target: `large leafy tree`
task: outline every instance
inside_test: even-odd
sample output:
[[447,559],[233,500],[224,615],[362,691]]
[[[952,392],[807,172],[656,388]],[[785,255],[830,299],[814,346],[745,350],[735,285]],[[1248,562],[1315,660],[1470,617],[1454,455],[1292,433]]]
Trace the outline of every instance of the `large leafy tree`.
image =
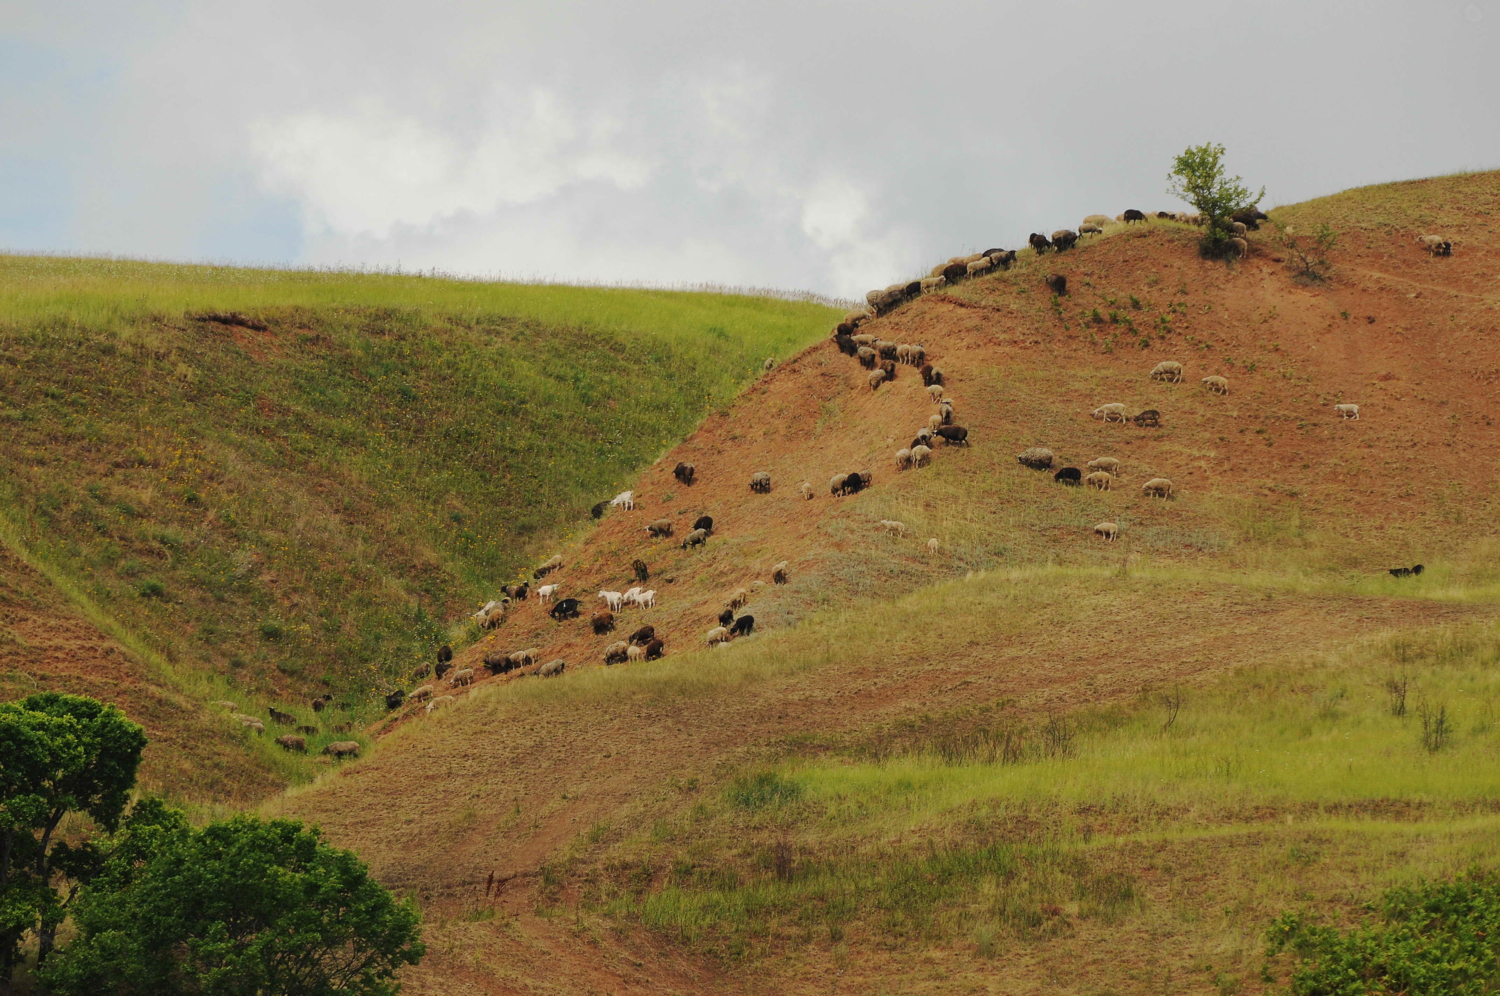
[[115,830],[135,781],[146,738],[140,726],[127,720],[117,708],[88,698],[58,693],[43,693],[0,705],[0,974],[6,980],[21,956],[21,942],[29,931],[39,936],[39,960],[46,958],[71,898],[100,865],[100,855],[91,843],[74,846],[55,840],[59,825],[68,813],[86,813],[102,830]]
[[1224,145],[1207,143],[1188,148],[1176,158],[1169,179],[1168,193],[1193,205],[1204,216],[1206,227],[1206,240],[1211,250],[1219,250],[1230,236],[1232,215],[1237,211],[1255,207],[1265,195],[1264,187],[1254,196],[1239,176],[1229,177],[1223,165]]
[[45,965],[41,976],[51,991],[66,996],[332,996],[338,994],[381,996],[397,992],[396,971],[422,958],[418,911],[408,902],[398,902],[351,852],[334,848],[299,823],[238,817],[196,831],[158,808],[126,823],[102,871],[80,896],[73,916],[80,936]]

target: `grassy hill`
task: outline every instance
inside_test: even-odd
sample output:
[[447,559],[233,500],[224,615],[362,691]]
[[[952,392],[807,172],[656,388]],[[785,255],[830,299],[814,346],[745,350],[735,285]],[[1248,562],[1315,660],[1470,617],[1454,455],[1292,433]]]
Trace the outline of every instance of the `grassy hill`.
[[[563,595],[627,587],[633,558],[648,562],[657,607],[627,612],[621,632],[599,635],[530,606],[463,652],[460,664],[522,646],[569,663],[561,678],[486,677],[445,711],[392,716],[370,757],[267,807],[318,822],[428,909],[431,957],[407,977],[411,992],[1254,993],[1276,988],[1288,966],[1265,958],[1264,930],[1286,908],[1347,924],[1387,885],[1494,863],[1500,823],[1495,807],[1497,596],[1496,286],[1500,174],[1475,174],[1356,191],[1272,212],[1301,232],[1328,221],[1340,235],[1326,282],[1300,280],[1289,248],[1270,226],[1253,236],[1251,258],[1230,264],[1199,259],[1194,230],[1166,222],[1118,229],[1063,256],[1023,254],[1014,268],[911,303],[869,328],[890,340],[922,343],[940,367],[972,446],[937,449],[932,467],[897,473],[891,458],[934,410],[913,371],[872,392],[861,369],[825,341],[790,358],[635,479],[637,510],[611,514],[564,549]],[[1063,466],[1115,455],[1123,473],[1111,492],[1070,489],[1014,460],[1033,444],[1053,448]],[[663,661],[603,667],[604,646],[644,622],[667,638]],[[724,650],[703,648],[723,603],[745,587],[757,632]],[[1159,428],[1100,423],[1087,413],[1109,401],[1162,412]],[[852,499],[828,494],[830,475],[871,468],[876,484]],[[1456,246],[1452,259],[1429,258],[1414,240],[1438,224]],[[717,520],[706,549],[681,550],[680,537],[700,513]],[[1186,365],[1183,384],[1151,382],[1146,373],[1163,358]],[[681,525],[673,541],[650,541],[641,526],[664,516]],[[1140,485],[1158,475],[1176,483],[1172,501],[1146,498]],[[669,477],[677,458],[696,463],[700,480],[686,489]],[[1228,376],[1229,396],[1208,395],[1198,380]],[[1062,272],[1071,292],[1054,299],[1041,280]],[[772,492],[751,494],[749,474],[770,471]],[[769,585],[771,565],[786,560],[791,583]],[[1421,563],[1419,578],[1391,578],[1386,568]],[[1121,528],[1114,544],[1092,534],[1105,519]],[[1340,420],[1331,406],[1353,402],[1361,419]]]
[[[229,699],[258,714],[264,702],[299,703],[326,689],[338,698],[315,748],[342,722],[363,723],[371,696],[400,682],[443,643],[467,639],[466,615],[588,519],[587,511],[760,373],[765,357],[783,355],[823,333],[833,309],[814,303],[725,294],[500,285],[396,275],[257,270],[0,255],[0,523],[14,615],[0,633],[8,690],[17,695],[63,676],[34,649],[49,630],[81,627],[123,661],[146,697],[201,711],[201,699]],[[162,715],[152,741],[194,741],[202,796],[243,800],[301,769],[265,752],[233,785],[208,776],[235,730],[205,739]],[[106,673],[61,653],[75,682]],[[187,788],[183,771],[161,783]]]

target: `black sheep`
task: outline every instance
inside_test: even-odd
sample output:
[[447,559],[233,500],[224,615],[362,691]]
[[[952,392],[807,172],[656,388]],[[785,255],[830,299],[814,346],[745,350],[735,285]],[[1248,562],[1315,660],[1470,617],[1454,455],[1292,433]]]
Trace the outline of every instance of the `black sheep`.
[[955,263],[947,266],[942,270],[942,275],[949,284],[957,283],[963,280],[967,275],[967,266],[962,263]]
[[1146,410],[1135,416],[1133,421],[1139,426],[1144,427],[1154,427],[1159,426],[1160,413],[1156,410]]
[[937,384],[941,384],[941,372],[937,370],[930,364],[924,364],[919,371],[923,381],[924,387],[929,387]]
[[609,504],[608,500],[597,503],[590,510],[591,517],[596,520],[602,517]]
[[714,519],[710,516],[704,515],[697,518],[693,524],[693,530],[702,529],[707,532],[712,533],[714,526]]
[[1388,570],[1390,574],[1395,577],[1404,577],[1420,575],[1424,570],[1424,566],[1419,564],[1409,568],[1403,567]]
[[746,635],[753,631],[755,621],[753,616],[749,615],[744,615],[735,620],[730,628],[730,635],[736,637]]
[[389,693],[385,697],[385,701],[388,709],[394,710],[400,707],[404,702],[406,693],[399,689]]
[[735,619],[733,608],[726,608],[718,615],[718,621],[721,626],[729,626]]
[[1052,274],[1045,277],[1045,283],[1054,294],[1058,296],[1064,296],[1067,292],[1067,281],[1065,276],[1060,274]]
[[1044,253],[1052,244],[1045,236],[1039,233],[1031,233],[1028,238],[1028,243],[1035,251],[1038,254]]
[[1054,480],[1060,483],[1077,486],[1081,483],[1082,475],[1080,469],[1073,467],[1065,467],[1056,472],[1054,476]]
[[638,581],[644,582],[648,580],[649,574],[647,565],[640,559],[633,560],[632,566],[635,576]]
[[965,427],[947,425],[938,427],[935,434],[943,439],[950,445],[969,445],[967,439],[968,431]]
[[865,487],[865,483],[862,477],[858,472],[847,474],[843,489],[845,495],[857,493]]
[[650,625],[644,625],[636,631],[630,637],[629,642],[634,645],[645,645],[655,638],[655,633],[654,626]]
[[556,603],[549,612],[553,619],[558,620],[570,618],[578,618],[580,605],[577,598],[565,598]]
[[1255,207],[1251,207],[1232,212],[1231,221],[1243,223],[1248,230],[1259,230],[1259,220],[1269,220],[1267,215]]
[[437,662],[444,663],[452,661],[454,655],[451,646],[445,644],[437,651]]
[[840,352],[845,355],[850,356],[856,356],[858,347],[851,336],[844,334],[838,334],[834,340]]
[[441,679],[448,671],[452,669],[452,664],[448,662],[441,662],[436,665],[435,672],[435,677]]
[[1144,213],[1135,209],[1127,209],[1123,214],[1124,223],[1143,222],[1147,220]]

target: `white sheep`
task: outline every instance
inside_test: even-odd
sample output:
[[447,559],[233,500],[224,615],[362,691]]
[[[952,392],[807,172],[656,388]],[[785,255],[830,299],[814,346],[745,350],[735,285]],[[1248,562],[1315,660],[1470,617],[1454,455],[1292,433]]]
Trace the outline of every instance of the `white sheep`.
[[556,659],[541,666],[536,672],[539,677],[553,677],[562,674],[566,666],[565,660],[561,659]]
[[1339,413],[1346,419],[1359,420],[1359,406],[1356,404],[1338,404],[1333,406],[1334,410]]
[[1102,234],[1103,230],[1102,226],[1095,224],[1085,223],[1080,225],[1078,232],[1079,236]]
[[911,450],[908,448],[903,448],[896,451],[895,456],[895,460],[898,471],[907,469],[911,466],[912,458]]
[[644,647],[631,644],[627,650],[627,660],[632,662],[644,659],[646,651]]
[[451,704],[456,701],[456,697],[451,695],[444,695],[433,699],[426,705],[426,712],[430,714],[437,709]]
[[923,294],[936,292],[942,289],[947,283],[946,278],[939,272],[938,274],[920,279]]
[[416,702],[422,701],[432,696],[435,688],[431,685],[424,685],[414,690],[409,697],[409,701]]
[[912,448],[910,452],[911,466],[918,468],[929,465],[932,449],[925,445],[919,445]]
[[1094,527],[1094,534],[1112,542],[1117,538],[1118,530],[1117,524],[1113,522],[1101,522]]
[[1117,421],[1122,422],[1126,421],[1125,414],[1125,405],[1121,403],[1111,403],[1100,406],[1092,412],[1092,418],[1109,422]]
[[1217,375],[1213,375],[1205,377],[1201,381],[1209,392],[1224,395],[1229,394],[1229,382],[1225,377]]
[[1173,383],[1180,383],[1183,377],[1183,366],[1180,362],[1172,361],[1161,361],[1150,372],[1150,380],[1161,380]]
[[940,384],[933,384],[926,389],[929,395],[935,403],[942,402],[944,394],[944,387]]
[[943,425],[943,416],[940,414],[935,414],[930,416],[928,422],[928,428],[934,432]]
[[622,593],[614,591],[600,591],[597,596],[604,600],[608,609],[612,611],[620,611],[623,597]]
[[929,539],[926,544],[930,554],[934,554],[938,553],[940,545],[938,539],[934,537]]
[[706,643],[710,648],[715,647],[720,644],[729,642],[731,638],[729,631],[725,626],[719,626],[707,632],[706,639]]
[[772,566],[772,578],[774,584],[781,585],[788,583],[787,571],[789,562],[784,560]]
[[1243,259],[1249,256],[1249,242],[1245,239],[1236,237],[1228,240],[1227,245],[1236,258]]
[[1248,229],[1244,223],[1236,221],[1231,223],[1230,229],[1235,237],[1243,238],[1247,235]]
[[897,535],[904,535],[906,528],[905,524],[896,520],[881,520],[880,526]]
[[537,597],[540,602],[544,604],[551,601],[555,596],[560,587],[561,582],[537,587]]
[[1084,477],[1084,482],[1088,485],[1100,491],[1107,491],[1111,489],[1114,478],[1110,473],[1103,471],[1096,471]]
[[1142,488],[1144,494],[1165,499],[1171,497],[1173,493],[1173,484],[1169,479],[1161,478],[1153,478],[1144,484]]
[[1090,461],[1086,465],[1090,471],[1103,471],[1118,476],[1119,470],[1119,460],[1111,457],[1100,457]]
[[473,682],[474,674],[472,668],[466,668],[455,671],[450,678],[450,684],[455,687],[469,685]]
[[1425,249],[1435,256],[1451,256],[1452,243],[1437,235],[1425,235],[1419,237],[1418,241]]
[[634,495],[633,491],[624,491],[611,500],[609,504],[613,507],[620,507],[626,510],[633,510],[635,506],[634,501]]
[[872,391],[878,389],[881,384],[885,382],[886,378],[886,373],[882,370],[875,370],[868,375],[867,381]]
[[814,496],[814,492],[810,482],[804,481],[799,485],[799,489],[805,500],[811,500]]
[[1083,219],[1079,229],[1090,225],[1102,227],[1109,224],[1114,220],[1107,216],[1100,214],[1092,214]]

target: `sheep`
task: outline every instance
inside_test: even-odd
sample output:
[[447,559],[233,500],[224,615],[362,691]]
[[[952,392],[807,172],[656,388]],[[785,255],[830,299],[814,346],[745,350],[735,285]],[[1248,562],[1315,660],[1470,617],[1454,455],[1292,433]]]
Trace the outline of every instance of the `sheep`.
[[398,689],[389,693],[385,697],[385,701],[388,709],[393,710],[399,708],[405,700],[405,691]]
[[906,528],[905,523],[895,520],[881,520],[879,524],[882,528],[898,535],[904,535]]
[[1002,269],[1008,269],[1015,261],[1018,253],[1014,250],[1006,250],[998,248],[993,248],[985,251],[984,255],[989,256],[994,262],[996,266]]
[[1425,235],[1419,237],[1418,241],[1432,256],[1452,256],[1452,242],[1435,235]]
[[712,517],[707,515],[701,515],[693,522],[693,529],[701,529],[711,534],[714,529],[714,521]]
[[944,424],[944,417],[940,414],[935,414],[929,417],[927,428],[928,432],[933,432]]
[[774,357],[767,357],[762,366],[763,371],[768,372],[772,370],[775,365],[775,361]]
[[689,486],[693,483],[695,476],[695,468],[693,464],[682,462],[678,462],[673,471],[674,478],[683,484]]
[[1146,215],[1141,211],[1134,209],[1128,209],[1118,218],[1126,224],[1146,221]]
[[1081,224],[1080,229],[1084,226],[1096,226],[1101,227],[1109,224],[1114,220],[1109,217],[1101,214],[1093,214],[1084,218]]
[[841,334],[834,337],[835,344],[840,353],[849,356],[856,356],[858,347],[851,336]]
[[[539,579],[548,575],[561,567],[563,562],[561,555],[555,555],[540,566],[533,573],[534,579]],[[634,509],[633,500],[629,507]]]
[[1212,375],[1207,377],[1202,378],[1201,382],[1209,392],[1224,395],[1229,394],[1229,382],[1225,377],[1217,375]]
[[888,378],[884,370],[874,370],[867,378],[868,383],[872,391],[877,390],[882,383]]
[[250,717],[241,719],[241,724],[246,728],[252,730],[257,733],[265,733],[265,725],[258,720]]
[[932,449],[925,445],[919,445],[911,448],[910,452],[911,456],[911,463],[914,468],[919,468],[927,466],[930,462]]
[[591,517],[596,520],[601,518],[609,505],[608,501],[600,501],[591,507],[590,512]]
[[925,386],[930,389],[931,387],[941,385],[942,379],[941,371],[936,369],[930,364],[925,364],[920,368],[919,372]]
[[866,333],[851,336],[857,346],[873,348],[879,337],[875,335]]
[[951,400],[947,399],[943,399],[939,404],[939,416],[943,425],[952,425],[953,405]]
[[769,493],[771,490],[771,476],[769,472],[761,471],[753,474],[750,480],[750,491],[757,493]]
[[603,635],[614,630],[616,625],[613,612],[605,610],[598,612],[592,613],[590,619],[591,628],[595,635]]
[[466,686],[472,684],[474,675],[473,669],[465,668],[455,671],[449,683],[455,687]]
[[728,600],[724,603],[724,607],[732,610],[736,610],[744,606],[749,601],[749,593],[746,589],[742,588],[735,591]]
[[918,430],[909,446],[912,448],[919,446],[932,446],[935,435],[935,429],[925,426]]
[[627,660],[632,662],[642,660],[645,655],[645,650],[644,646],[632,645],[627,648]]
[[706,643],[708,647],[713,648],[721,644],[729,642],[731,638],[729,630],[724,626],[719,626],[709,631],[706,635]]
[[1166,499],[1173,495],[1173,485],[1170,480],[1163,478],[1153,478],[1145,483],[1142,487],[1143,493],[1148,496],[1159,497]]
[[237,703],[225,700],[217,700],[209,703],[211,705],[222,709],[233,710],[238,708]]
[[1035,253],[1039,255],[1045,253],[1047,249],[1051,248],[1051,243],[1047,238],[1039,233],[1031,233],[1028,237],[1028,243]]
[[726,627],[732,623],[735,617],[735,610],[731,608],[726,608],[718,614],[717,618],[719,625]]
[[927,393],[934,403],[938,403],[942,401],[944,396],[944,389],[942,385],[936,384],[926,386]]
[[749,615],[738,617],[728,631],[732,637],[748,635],[753,631],[755,620],[753,616]]
[[935,554],[939,552],[940,545],[938,539],[934,537],[929,539],[926,545],[930,554]]
[[1117,537],[1118,533],[1118,527],[1116,523],[1112,522],[1101,522],[1094,527],[1093,531],[1095,535],[1100,537],[1112,543]]
[[871,346],[859,346],[857,352],[857,358],[861,366],[867,369],[874,369],[878,354]]
[[912,462],[912,454],[910,448],[903,448],[896,451],[895,456],[895,461],[898,472],[909,468]]
[[[450,662],[453,658],[453,652],[451,646],[445,644],[439,648],[436,655],[438,662]],[[314,705],[315,710],[321,710],[322,706]],[[313,700],[316,702],[320,700]]]
[[908,364],[910,355],[910,345],[906,344],[898,344],[896,347],[896,353],[895,358],[896,362],[903,364]]
[[273,721],[280,725],[295,725],[296,719],[294,715],[282,712],[271,706],[268,710],[268,714]]
[[517,585],[503,585],[501,590],[504,595],[518,602],[524,602],[528,596],[530,586],[530,582],[523,582]]
[[987,257],[966,264],[966,272],[969,277],[976,277],[985,274],[994,268],[994,263]]
[[807,481],[803,481],[798,487],[805,500],[812,500],[814,497],[814,491],[812,485]]
[[604,601],[607,608],[613,611],[619,611],[621,606],[621,601],[624,595],[620,592],[610,591],[598,591],[598,597]]
[[522,650],[516,651],[510,654],[509,658],[512,665],[517,668],[532,665],[535,661],[535,657],[537,652],[537,648],[529,648]]
[[1422,574],[1425,568],[1421,563],[1409,568],[1405,567],[1394,568],[1387,571],[1394,577],[1401,577],[1418,576]]
[[655,601],[656,591],[654,589],[645,591],[638,595],[636,601],[639,606],[643,608],[655,608]]
[[304,737],[300,736],[285,735],[276,738],[274,742],[285,750],[306,753],[306,741]]
[[315,736],[319,731],[318,727],[309,725],[300,725],[296,728],[296,732],[305,736]]
[[1052,233],[1051,240],[1055,250],[1060,252],[1073,248],[1077,241],[1078,237],[1077,233],[1070,230],[1060,230]]
[[566,598],[557,602],[552,608],[549,613],[553,619],[559,621],[578,617],[580,613],[580,604],[577,598]]
[[1090,471],[1102,471],[1107,472],[1113,475],[1118,475],[1119,460],[1111,457],[1100,457],[1090,461],[1086,465]]
[[830,493],[836,495],[840,495],[844,493],[848,474],[836,474],[830,480]]
[[1057,296],[1064,296],[1067,292],[1067,281],[1065,276],[1058,274],[1047,275],[1044,281],[1047,287]]
[[1078,468],[1072,467],[1064,467],[1056,472],[1054,476],[1054,481],[1060,483],[1072,486],[1077,486],[1081,483],[1082,473]]
[[[359,757],[360,744],[355,741],[340,741],[328,744],[322,749],[321,754],[330,756],[337,760],[341,760],[347,757]],[[430,712],[432,707],[431,703],[428,708]]]
[[775,585],[783,585],[788,583],[788,561],[782,561],[772,566],[772,580]]
[[1359,420],[1359,406],[1356,404],[1337,404],[1333,406],[1334,411],[1339,413],[1345,419]]
[[1230,224],[1230,230],[1234,236],[1242,239],[1246,237],[1248,230],[1247,226],[1243,222],[1235,221]]
[[1252,206],[1235,211],[1231,215],[1232,222],[1244,224],[1250,230],[1259,230],[1259,220],[1269,220],[1269,216]]
[[924,294],[937,292],[947,285],[947,280],[942,274],[943,267],[939,267],[936,273],[921,280],[922,290]]
[[1149,379],[1176,383],[1180,383],[1183,377],[1183,365],[1176,361],[1162,361],[1152,368]]
[[1249,244],[1245,239],[1236,237],[1228,239],[1225,244],[1228,252],[1232,254],[1235,258],[1242,259],[1247,258],[1249,253]]
[[962,445],[968,447],[968,432],[967,428],[959,426],[945,425],[936,430],[936,435],[942,438],[950,446]]
[[1053,451],[1044,447],[1031,447],[1017,455],[1018,463],[1030,469],[1039,470],[1046,470],[1051,468],[1054,457]]
[[653,625],[644,625],[631,634],[629,641],[632,645],[639,645],[643,646],[655,637],[655,630]]
[[1136,415],[1133,420],[1138,427],[1155,427],[1159,426],[1160,413],[1156,410],[1146,410]]
[[880,359],[893,361],[897,359],[897,354],[898,344],[884,339],[876,341],[875,348]]
[[1123,422],[1127,419],[1124,414],[1125,406],[1121,403],[1110,403],[1100,406],[1091,413],[1092,418],[1108,422]]
[[560,582],[547,585],[538,586],[536,594],[539,602],[545,604],[553,599],[560,587]]
[[440,663],[435,666],[435,675],[438,679],[442,679],[447,672],[452,669],[451,663]]
[[648,567],[645,562],[639,559],[632,560],[632,571],[637,581],[644,582],[648,579],[649,575]]
[[566,667],[566,662],[562,659],[556,659],[541,666],[536,672],[539,677],[554,677],[562,674]]
[[846,312],[842,320],[843,323],[856,327],[871,317],[867,309],[857,309],[852,311]]
[[967,263],[951,263],[944,266],[940,274],[948,284],[957,284],[967,277]]
[[651,538],[669,537],[673,535],[674,529],[674,524],[668,519],[661,519],[649,524],[645,529]]
[[434,686],[429,684],[421,686],[414,690],[409,696],[409,700],[413,702],[418,702],[430,698],[434,691]]
[[1114,478],[1111,474],[1105,471],[1099,470],[1091,473],[1084,478],[1084,482],[1099,491],[1108,491],[1112,489],[1112,485]]
[[1103,229],[1100,225],[1088,223],[1080,224],[1078,231],[1079,236],[1094,235],[1102,234]]
[[634,495],[633,491],[625,491],[618,494],[609,502],[610,506],[622,508],[628,511],[634,509]]
[[908,358],[907,361],[909,365],[919,368],[925,364],[926,358],[925,347],[919,344],[913,344],[909,346]]
[[878,365],[878,369],[885,374],[886,380],[892,382],[896,379],[897,373],[897,363],[893,360],[881,360]]
[[705,545],[709,534],[706,530],[700,529],[695,529],[688,534],[680,546],[681,549],[687,549],[698,546]]
[[628,659],[629,643],[625,641],[617,641],[606,648],[603,655],[603,664],[608,665],[624,662]]
[[665,649],[664,641],[659,638],[653,640],[644,647],[644,656],[646,661],[658,660],[664,655]]

